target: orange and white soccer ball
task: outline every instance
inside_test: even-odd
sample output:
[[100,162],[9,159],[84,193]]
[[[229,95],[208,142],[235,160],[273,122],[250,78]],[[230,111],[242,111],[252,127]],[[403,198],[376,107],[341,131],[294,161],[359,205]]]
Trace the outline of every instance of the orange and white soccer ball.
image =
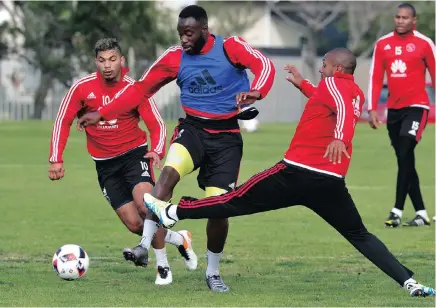
[[53,268],[56,274],[61,278],[65,280],[75,280],[80,278],[84,276],[87,271],[89,267],[89,257],[84,249],[77,245],[71,244],[67,244],[58,249],[54,255],[52,261]]

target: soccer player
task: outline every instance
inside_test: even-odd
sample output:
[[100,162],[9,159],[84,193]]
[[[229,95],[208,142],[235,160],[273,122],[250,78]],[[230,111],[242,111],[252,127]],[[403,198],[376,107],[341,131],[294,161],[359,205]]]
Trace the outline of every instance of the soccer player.
[[[95,162],[99,183],[104,196],[118,215],[120,219],[131,232],[141,235],[143,230],[143,221],[147,211],[142,200],[144,193],[151,192],[154,184],[153,168],[152,163],[157,166],[165,155],[166,135],[166,127],[152,98],[142,101],[138,107],[125,112],[116,118],[112,118],[101,121],[95,126],[86,127],[87,145],[89,153]],[[95,46],[95,61],[98,71],[81,79],[72,86],[63,99],[54,125],[50,147],[49,170],[48,175],[51,180],[59,180],[64,177],[65,171],[62,156],[70,131],[70,127],[78,113],[86,111],[94,111],[108,104],[114,96],[134,83],[133,79],[126,75],[128,69],[124,68],[125,59],[122,55],[119,43],[115,39],[107,38],[98,41]],[[159,285],[172,283],[172,274],[168,263],[164,241],[175,245],[185,259],[186,266],[191,269],[196,269],[197,258],[192,249],[190,232],[186,231],[165,233],[162,227],[156,234],[153,245],[156,256],[157,268],[157,274],[155,283]],[[141,116],[150,132],[152,148],[147,142],[147,135],[138,125]]]
[[[182,178],[199,168],[198,183],[199,187],[205,190],[206,197],[220,194],[235,189],[243,150],[243,143],[237,119],[249,119],[257,116],[257,110],[247,106],[265,97],[273,84],[275,69],[271,61],[239,37],[222,38],[209,33],[207,14],[203,8],[192,4],[183,9],[179,14],[178,29],[181,45],[168,48],[145,73],[135,87],[130,87],[110,105],[104,107],[97,112],[84,115],[79,121],[85,125],[96,123],[100,118],[109,119],[123,111],[133,107],[137,102],[130,97],[141,96],[150,97],[163,86],[176,79],[181,91],[180,101],[187,116],[180,121],[175,130],[165,165],[152,193],[159,199],[170,200],[176,185]],[[228,231],[228,219],[209,219],[207,226],[207,258],[206,283],[213,292],[226,292],[230,289],[224,283],[219,272],[219,265]],[[127,249],[123,252],[136,263],[147,256],[152,235],[156,232],[158,224],[147,219],[144,224],[149,227],[148,233],[144,230],[142,243],[133,249]],[[250,88],[246,71],[247,67],[255,76]]]
[[322,79],[317,88],[302,78],[294,66],[284,67],[293,75],[287,78],[309,98],[293,138],[283,160],[272,167],[255,175],[232,192],[199,200],[188,197],[181,198],[178,206],[165,201],[161,201],[149,194],[144,194],[144,200],[148,208],[156,214],[164,226],[171,227],[178,221],[183,219],[224,218],[251,214],[278,209],[300,204],[312,210],[338,231],[343,236],[360,252],[383,271],[391,277],[414,296],[434,295],[434,289],[422,286],[412,279],[413,273],[399,262],[376,236],[368,232],[362,221],[359,213],[346,187],[344,178],[348,169],[352,153],[352,140],[357,120],[360,116],[365,95],[354,81],[353,74],[356,67],[356,58],[348,49],[342,48],[333,50],[326,54],[320,71]]
[[430,225],[430,220],[425,208],[420,188],[419,179],[415,166],[415,148],[420,140],[427,122],[429,107],[429,98],[425,88],[426,82],[426,68],[430,73],[434,89],[435,79],[435,46],[431,39],[414,30],[416,22],[416,10],[411,4],[405,3],[398,6],[394,19],[395,23],[395,30],[379,39],[376,43],[373,55],[373,60],[370,73],[368,100],[369,120],[370,126],[375,129],[379,128],[380,120],[377,111],[377,105],[383,84],[385,70],[387,74],[387,84],[389,92],[388,101],[387,128],[391,144],[395,151],[398,167],[395,203],[384,225],[391,227],[396,227],[400,226],[406,198],[409,195],[417,215],[403,225],[408,226],[421,226]]

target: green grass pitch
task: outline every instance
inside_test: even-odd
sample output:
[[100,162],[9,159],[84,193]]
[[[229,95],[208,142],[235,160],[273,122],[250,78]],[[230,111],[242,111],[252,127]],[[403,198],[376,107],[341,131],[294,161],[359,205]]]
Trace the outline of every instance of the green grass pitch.
[[[155,287],[154,253],[151,253],[151,265],[148,269],[136,268],[122,258],[122,248],[136,245],[139,238],[126,230],[100,192],[96,177],[94,163],[86,152],[84,135],[72,130],[65,154],[66,177],[61,181],[51,182],[47,177],[49,139],[52,122],[0,122],[0,306],[361,306],[435,307],[435,298],[412,298],[393,281],[363,257],[346,241],[321,219],[306,208],[298,207],[231,219],[229,235],[221,266],[221,274],[232,291],[227,294],[211,294],[204,281],[205,266],[205,221],[184,221],[176,225],[175,230],[188,229],[193,233],[193,245],[199,257],[199,269],[188,273],[174,246],[166,246],[174,278],[173,284],[165,287]],[[435,224],[429,227],[388,229],[384,227],[383,222],[393,204],[396,174],[396,161],[384,127],[375,132],[365,124],[359,124],[356,133],[353,158],[346,182],[368,229],[379,237],[403,263],[415,271],[417,280],[432,287],[435,283]],[[292,124],[262,125],[257,133],[244,135],[245,148],[240,177],[241,181],[281,160],[296,127]],[[89,271],[83,279],[71,282],[63,281],[56,276],[51,267],[51,257],[58,247],[68,243],[80,244],[89,254],[91,261]],[[417,165],[426,206],[431,217],[435,214],[435,126],[429,124],[417,149]],[[175,201],[183,194],[201,197],[203,192],[196,187],[196,173],[184,179],[176,189]],[[414,212],[408,199],[403,217],[413,218]],[[168,135],[170,136],[175,123],[168,123]]]

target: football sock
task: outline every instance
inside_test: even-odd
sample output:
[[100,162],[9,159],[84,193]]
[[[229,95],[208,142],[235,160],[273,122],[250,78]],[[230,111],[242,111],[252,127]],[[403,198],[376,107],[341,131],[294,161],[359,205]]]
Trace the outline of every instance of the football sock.
[[172,230],[167,230],[167,233],[165,237],[165,242],[173,245],[178,247],[179,246],[183,245],[184,241],[184,239],[182,235],[177,232],[171,231]]
[[407,285],[411,283],[416,284],[414,283],[418,283],[412,278],[410,278],[404,282],[403,287],[407,289]]
[[152,220],[146,219],[144,222],[143,229],[143,233],[140,245],[148,250],[150,249],[151,243],[154,236],[158,229],[158,224]]
[[165,267],[169,267],[166,250],[165,246],[164,248],[160,249],[154,249],[155,254],[156,258],[156,268],[159,266]]
[[177,214],[177,207],[178,209],[177,205],[170,205],[167,211],[167,216],[172,219],[176,221],[178,221],[179,220]]
[[219,264],[222,256],[222,252],[220,253],[214,253],[208,250],[207,251],[207,261],[208,263],[206,272],[206,276],[208,277],[214,275],[219,275]]
[[403,211],[399,209],[395,208],[392,208],[391,213],[395,214],[401,218],[402,217],[402,213]]
[[416,212],[416,214],[428,220],[429,218],[426,210],[420,210]]

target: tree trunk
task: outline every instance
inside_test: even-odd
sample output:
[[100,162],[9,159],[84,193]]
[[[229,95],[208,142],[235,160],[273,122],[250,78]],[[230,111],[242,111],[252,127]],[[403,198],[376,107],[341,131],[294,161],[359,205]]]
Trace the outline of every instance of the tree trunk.
[[308,29],[306,33],[305,42],[302,47],[302,55],[303,61],[307,69],[304,73],[305,75],[307,71],[307,77],[312,83],[316,84],[319,78],[316,76],[319,76],[318,71],[317,47],[317,43],[316,38],[317,36],[315,31]]
[[34,97],[34,112],[32,116],[33,119],[41,119],[42,117],[42,113],[45,107],[45,99],[51,86],[52,86],[53,78],[49,73],[43,72],[42,71],[41,76],[40,83]]

